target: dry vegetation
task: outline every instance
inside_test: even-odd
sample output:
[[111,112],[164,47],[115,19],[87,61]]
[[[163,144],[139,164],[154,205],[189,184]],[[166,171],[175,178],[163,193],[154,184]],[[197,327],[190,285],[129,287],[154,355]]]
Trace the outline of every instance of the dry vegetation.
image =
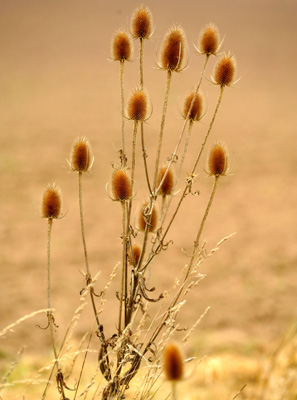
[[[82,135],[73,143],[69,158],[67,147],[75,137],[68,129],[60,149],[57,140],[62,131],[55,134],[56,142],[44,144],[44,169],[30,191],[34,192],[45,186],[43,181],[59,181],[62,160],[68,157],[67,179],[61,178],[63,191],[51,184],[43,193],[41,215],[47,222],[47,237],[41,221],[30,225],[35,233],[26,235],[26,224],[20,226],[22,241],[29,240],[29,258],[25,251],[15,252],[7,231],[3,230],[4,249],[10,249],[10,256],[1,260],[7,264],[4,280],[10,265],[18,263],[21,267],[13,281],[27,287],[26,296],[34,298],[37,306],[26,309],[19,300],[18,314],[3,313],[4,328],[0,333],[1,341],[0,395],[2,399],[19,398],[86,398],[169,398],[194,399],[226,398],[259,399],[296,399],[297,344],[295,323],[286,333],[282,333],[294,314],[280,303],[279,321],[286,320],[279,329],[269,321],[270,296],[260,303],[261,291],[256,275],[248,276],[243,267],[227,269],[229,264],[241,259],[249,248],[248,262],[264,263],[262,250],[254,254],[247,241],[240,241],[233,236],[232,207],[223,202],[216,203],[216,197],[230,198],[230,190],[238,197],[243,185],[237,178],[232,185],[234,169],[234,151],[229,155],[224,144],[214,140],[219,136],[225,141],[224,128],[233,129],[233,106],[238,92],[232,92],[237,78],[235,57],[225,52],[230,35],[221,48],[221,38],[213,23],[196,32],[196,44],[193,50],[181,26],[173,25],[158,46],[156,61],[153,39],[162,33],[149,12],[141,7],[133,16],[129,31],[120,30],[113,36],[111,50],[112,67],[106,62],[98,79],[111,74],[112,90],[107,86],[102,94],[104,106],[99,112],[107,134],[96,138],[92,127],[84,127]],[[275,277],[264,276],[267,281],[263,294],[274,286],[276,295],[294,293],[287,279],[294,277],[294,249],[288,245],[287,254],[293,254],[291,262],[275,261]],[[183,347],[184,366],[180,368],[181,355],[169,357],[169,367],[165,367],[165,377],[173,382],[172,386],[163,379],[163,351],[173,338]],[[213,291],[217,291],[222,314],[211,316],[208,307]],[[241,311],[242,288],[255,295],[246,314]],[[200,59],[199,68],[191,78],[187,74],[193,58]],[[27,268],[32,261],[40,270],[32,282]],[[32,238],[43,244],[44,251],[32,251]],[[237,214],[248,213],[243,195]],[[102,188],[99,201],[94,182],[98,177]],[[215,263],[220,263],[220,281],[213,271]],[[29,351],[19,346],[23,342],[30,343]],[[71,232],[72,242],[65,240],[66,232]],[[225,297],[228,293],[233,298],[224,305]],[[235,313],[230,326],[230,321],[230,308]],[[111,148],[110,138],[116,153],[106,151]],[[225,273],[232,270],[232,282]],[[11,211],[18,204],[11,200]],[[254,205],[254,213],[262,213]],[[147,70],[156,64],[154,72]],[[227,96],[226,108],[221,109]],[[48,285],[35,284],[41,280]]]

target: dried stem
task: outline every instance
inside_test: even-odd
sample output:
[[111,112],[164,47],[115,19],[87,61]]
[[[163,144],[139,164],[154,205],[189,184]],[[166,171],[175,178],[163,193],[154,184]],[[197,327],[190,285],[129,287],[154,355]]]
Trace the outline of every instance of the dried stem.
[[55,325],[53,313],[51,307],[51,236],[53,219],[52,218],[48,218],[48,222],[47,243],[47,269],[48,291],[48,307],[49,311],[47,313],[48,321],[48,325],[50,329],[50,333],[53,350],[55,358],[55,364],[57,364],[59,370],[59,368],[58,357],[55,340],[55,334],[54,329]]
[[[89,267],[87,250],[86,243],[84,225],[83,210],[82,197],[82,171],[78,171],[79,189],[79,204],[80,214],[81,232],[84,251],[85,260],[86,272],[86,284],[88,285],[93,282],[92,281],[92,277],[91,276]],[[94,289],[92,286],[90,289],[90,295],[93,309],[97,324],[97,329],[100,325],[100,323],[94,297]],[[104,342],[104,335],[102,335],[103,340]]]
[[123,297],[124,299],[124,303],[125,327],[126,325],[126,309],[127,287],[127,251],[126,228],[126,213],[125,202],[123,201],[121,202],[122,208],[122,236],[123,240],[122,253],[122,276],[121,281],[120,304],[119,310],[118,331],[119,336],[122,332],[121,327],[122,323],[123,301]]
[[156,189],[156,185],[159,166],[161,150],[162,146],[163,137],[165,124],[167,108],[168,104],[169,94],[172,75],[172,71],[168,69],[167,74],[166,84],[165,91],[165,95],[163,105],[163,109],[161,122],[159,138],[156,161],[155,166],[154,181],[154,185],[153,183],[154,190]]
[[121,117],[122,121],[121,121],[122,141],[122,152],[121,157],[122,167],[125,167],[127,158],[126,159],[125,146],[125,117],[124,98],[124,86],[123,82],[124,66],[124,60],[120,60],[120,82],[121,102]]

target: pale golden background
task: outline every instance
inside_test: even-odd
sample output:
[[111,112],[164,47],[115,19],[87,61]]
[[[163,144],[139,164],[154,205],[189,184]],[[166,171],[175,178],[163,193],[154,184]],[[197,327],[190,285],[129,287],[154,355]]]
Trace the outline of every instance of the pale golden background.
[[[198,81],[204,59],[193,51],[200,31],[207,22],[215,22],[225,39],[223,49],[236,54],[240,81],[232,88],[227,88],[209,143],[218,138],[226,143],[230,151],[231,176],[222,179],[203,235],[209,250],[224,236],[237,232],[236,236],[226,243],[219,252],[202,265],[201,272],[208,274],[192,295],[181,322],[182,326],[189,326],[210,305],[211,310],[192,338],[193,351],[202,355],[224,347],[235,349],[251,346],[263,346],[278,339],[296,318],[297,289],[296,163],[296,55],[296,1],[223,0],[195,1],[150,1],[144,2],[152,11],[156,28],[152,40],[145,43],[145,84],[153,105],[153,114],[146,126],[146,143],[151,163],[155,160],[155,149],[166,73],[155,69],[157,49],[166,30],[174,23],[181,23],[186,32],[189,48],[189,68],[181,74],[174,74],[165,131],[166,146],[162,155],[163,159],[171,153],[182,124],[179,112],[184,96]],[[0,204],[1,328],[28,313],[46,307],[46,222],[40,218],[39,209],[41,195],[48,182],[57,182],[63,192],[65,218],[54,223],[52,247],[53,282],[52,303],[55,308],[60,332],[64,332],[78,302],[78,295],[84,283],[80,272],[84,267],[79,223],[76,176],[69,172],[67,161],[71,144],[78,135],[88,135],[93,148],[95,161],[92,174],[84,179],[84,201],[87,241],[92,273],[101,272],[97,290],[105,284],[113,267],[120,259],[121,214],[119,205],[109,200],[104,187],[110,176],[112,162],[117,162],[116,149],[120,147],[119,65],[109,60],[111,39],[116,29],[129,26],[130,15],[139,2],[133,1],[0,0]],[[207,177],[201,165],[197,188],[201,193],[198,198],[189,198],[184,206],[172,235],[174,243],[155,266],[152,282],[159,285],[158,293],[170,285],[174,276],[188,260],[181,251],[183,247],[189,251],[211,189],[211,179]],[[35,328],[36,323],[45,324],[47,318],[40,316],[26,322],[0,342],[4,359],[14,353],[25,343],[29,354],[50,352],[48,333]],[[202,88],[208,111],[205,119],[194,127],[191,154],[193,159],[208,125],[219,91],[209,80],[216,60],[212,59]],[[126,97],[138,83],[138,44],[135,43],[134,60],[125,66],[126,76],[125,85]],[[110,292],[111,299],[102,318],[108,325],[109,333],[113,334],[115,309],[114,285]],[[144,194],[143,176],[139,174],[136,201],[142,201]],[[126,126],[128,141],[131,137],[132,123],[127,121]],[[87,317],[80,324],[81,333],[90,323]],[[191,160],[187,160],[183,177],[191,170]],[[137,160],[142,172],[142,161],[140,156]]]

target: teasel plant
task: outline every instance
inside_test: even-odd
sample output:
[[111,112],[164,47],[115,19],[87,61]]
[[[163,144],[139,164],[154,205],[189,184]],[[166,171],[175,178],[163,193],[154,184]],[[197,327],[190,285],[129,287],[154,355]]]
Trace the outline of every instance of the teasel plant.
[[[206,171],[214,182],[201,220],[197,219],[197,229],[188,263],[182,269],[180,274],[166,291],[160,292],[149,284],[153,264],[157,262],[159,254],[167,250],[171,242],[168,236],[182,205],[190,194],[200,201],[195,186],[200,164],[221,105],[225,88],[235,84],[236,60],[231,53],[220,54],[221,42],[218,28],[213,24],[207,25],[201,30],[195,52],[205,60],[193,89],[187,93],[181,110],[182,125],[177,135],[176,143],[167,159],[162,162],[161,156],[166,134],[166,121],[168,117],[168,102],[175,72],[181,74],[189,65],[189,50],[184,29],[179,25],[172,26],[165,35],[158,53],[157,68],[166,73],[164,95],[155,150],[148,153],[145,143],[146,126],[154,115],[148,92],[150,81],[145,79],[144,62],[145,53],[144,42],[149,42],[154,33],[152,14],[146,6],[139,6],[133,13],[130,24],[130,33],[124,30],[117,31],[112,39],[111,54],[112,60],[120,63],[120,95],[121,139],[122,147],[119,151],[119,165],[113,162],[109,181],[106,187],[109,198],[121,208],[122,220],[119,228],[122,247],[119,287],[116,293],[118,301],[118,312],[115,316],[114,332],[107,336],[104,326],[104,312],[99,312],[98,299],[109,287],[110,281],[98,295],[94,291],[94,281],[90,269],[84,223],[82,182],[84,174],[89,173],[94,159],[89,141],[84,137],[77,138],[72,147],[69,162],[70,168],[78,177],[78,191],[81,233],[85,263],[85,286],[80,295],[89,294],[95,319],[95,333],[99,339],[98,362],[98,371],[105,379],[104,386],[99,382],[93,398],[100,393],[102,400],[123,399],[143,362],[148,370],[132,398],[144,400],[151,398],[153,390],[157,391],[164,371],[166,378],[172,382],[172,398],[177,400],[176,383],[183,378],[183,360],[178,346],[171,344],[178,329],[177,317],[185,304],[184,296],[198,284],[202,278],[198,268],[205,258],[205,242],[202,235],[217,191],[219,181],[228,175],[230,162],[226,146],[216,140],[208,154]],[[139,42],[139,58],[128,65],[137,64],[139,74],[127,102],[124,93],[124,65],[132,59],[132,39]],[[217,59],[211,79],[212,84],[218,88],[218,97],[213,111],[206,109],[201,89],[202,82],[206,79],[208,63],[212,57]],[[180,181],[185,161],[189,154],[193,129],[203,130],[201,119],[210,115],[210,121],[207,125],[185,183]],[[150,303],[162,304],[153,318],[149,318]],[[145,186],[146,194],[140,204],[138,201],[138,187]],[[140,182],[135,181],[139,170],[143,170],[144,179]],[[90,385],[82,392],[85,396],[95,383],[96,373]],[[197,326],[197,321],[184,338],[185,342]],[[132,135],[131,148],[127,146],[126,134]],[[143,157],[143,166],[136,163],[138,153]],[[150,156],[154,167],[149,171],[147,160]],[[137,138],[140,134],[141,147],[137,147]],[[50,226],[54,218],[46,216]]]

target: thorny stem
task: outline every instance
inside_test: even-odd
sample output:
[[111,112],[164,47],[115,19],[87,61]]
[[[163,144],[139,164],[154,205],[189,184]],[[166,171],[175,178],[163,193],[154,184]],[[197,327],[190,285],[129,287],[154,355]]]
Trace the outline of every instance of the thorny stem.
[[142,90],[144,85],[143,70],[143,62],[144,46],[144,42],[143,38],[140,38],[140,86]]
[[196,254],[199,247],[200,240],[201,236],[207,217],[214,198],[214,197],[217,187],[218,182],[220,175],[216,175],[214,179],[214,182],[211,194],[202,220],[195,240],[191,260],[188,267],[187,272],[185,276],[184,281],[187,279],[191,271]]
[[131,175],[131,196],[132,196],[129,202],[128,212],[127,221],[127,229],[129,229],[131,217],[132,205],[133,194],[134,182],[135,169],[136,159],[136,139],[138,126],[138,122],[136,119],[134,122],[134,126],[132,142],[132,156]]
[[138,126],[138,122],[136,119],[134,122],[134,127],[132,143],[132,156],[131,175],[131,188],[132,196],[133,196],[134,178],[135,173],[136,155],[136,139]]
[[52,218],[48,218],[48,222],[47,243],[47,262],[48,284],[48,307],[49,311],[47,312],[48,322],[50,330],[52,345],[54,353],[55,359],[55,364],[56,362],[59,370],[58,358],[56,346],[55,342],[54,321],[54,317],[51,308],[51,277],[50,272],[51,268],[51,258],[50,260],[51,252],[51,236],[53,219]]
[[[150,194],[152,192],[151,189],[149,178],[147,165],[146,158],[147,157],[144,142],[144,125],[142,120],[141,123],[141,137],[142,149],[146,178]],[[143,62],[144,48],[144,39],[140,37],[140,89],[143,90],[144,84]]]
[[156,187],[157,177],[159,166],[162,144],[166,115],[168,103],[170,87],[172,75],[172,71],[168,69],[167,73],[166,86],[165,91],[165,95],[164,99],[162,116],[160,130],[159,141],[158,145],[156,161],[155,166],[154,180],[154,184],[153,185],[155,191]]
[[[81,232],[84,251],[86,270],[86,284],[89,285],[92,281],[91,275],[90,273],[88,259],[84,227],[83,211],[82,198],[82,171],[79,171],[78,175],[79,181],[79,204],[80,214]],[[99,327],[100,323],[95,303],[94,294],[94,290],[92,286],[90,289],[90,295],[93,309],[97,324],[97,328]],[[104,336],[102,333],[102,337],[103,341],[105,341]]]
[[122,153],[121,157],[122,167],[125,167],[126,163],[125,144],[125,118],[124,99],[124,88],[123,81],[124,65],[124,61],[120,61],[120,82],[121,102],[121,113],[122,123],[121,127],[122,133]]
[[48,308],[50,311],[51,307],[51,278],[50,263],[50,259],[51,247],[50,249],[51,243],[51,238],[52,224],[53,220],[52,218],[48,218],[48,223],[47,242],[47,271],[48,291]]
[[152,190],[151,187],[148,173],[148,169],[146,160],[147,156],[144,141],[144,129],[143,122],[141,122],[141,137],[142,151],[144,163],[144,166],[147,183],[150,194],[152,194]]
[[122,235],[123,239],[122,256],[122,277],[121,281],[120,304],[119,311],[118,332],[119,336],[121,333],[122,318],[123,302],[123,296],[124,298],[124,303],[125,327],[126,325],[126,309],[127,287],[127,251],[126,228],[126,213],[125,202],[123,201],[121,202],[122,208]]

